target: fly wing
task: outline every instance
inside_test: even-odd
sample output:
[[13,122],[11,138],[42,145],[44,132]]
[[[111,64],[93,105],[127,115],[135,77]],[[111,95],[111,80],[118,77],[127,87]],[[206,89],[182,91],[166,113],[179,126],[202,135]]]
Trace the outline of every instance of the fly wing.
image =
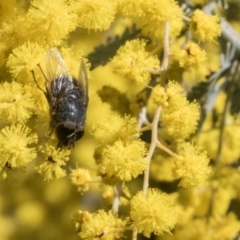
[[81,87],[83,95],[82,97],[84,105],[87,106],[88,102],[88,81],[87,68],[85,63],[83,59],[82,58],[79,70],[79,75],[78,77],[79,83]]
[[65,62],[58,51],[56,49],[52,48],[47,52],[46,59],[46,68],[48,76],[47,83],[46,81],[47,93],[47,97],[49,100],[52,107],[54,108],[59,102],[66,97],[69,90],[73,89],[73,81],[71,76],[67,69]]
[[51,81],[63,75],[68,76],[70,76],[69,71],[68,73],[67,67],[64,60],[63,59],[60,54],[56,49],[52,48],[47,52],[46,59],[46,68],[48,75],[48,80]]

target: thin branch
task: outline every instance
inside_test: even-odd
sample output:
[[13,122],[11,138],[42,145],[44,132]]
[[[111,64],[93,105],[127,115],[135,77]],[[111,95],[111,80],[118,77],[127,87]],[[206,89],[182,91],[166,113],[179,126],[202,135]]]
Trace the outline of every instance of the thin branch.
[[139,132],[142,132],[147,131],[152,129],[152,125],[150,124],[146,126],[139,129]]
[[146,71],[148,71],[152,73],[153,74],[162,74],[162,78],[163,82],[164,82],[166,75],[166,71],[168,67],[169,57],[171,54],[170,55],[169,44],[169,34],[170,26],[169,22],[166,22],[164,27],[164,31],[163,48],[163,58],[161,68],[157,69],[146,68]]
[[137,240],[137,236],[138,232],[136,227],[135,229],[134,227],[132,235],[132,240]]
[[180,17],[187,22],[191,22],[191,19],[183,15],[179,15],[179,17]]
[[119,190],[116,184],[113,188],[114,190],[114,199],[112,207],[112,212],[115,214],[117,214],[119,210],[120,196]]
[[178,158],[179,158],[179,156],[163,145],[161,145],[163,144],[159,141],[158,140],[156,146],[167,153],[173,157]]
[[158,141],[157,137],[158,125],[160,115],[161,111],[161,107],[158,107],[155,114],[152,124],[151,123],[152,131],[151,142],[148,154],[146,158],[147,162],[147,167],[144,173],[143,187],[143,191],[146,196],[147,192],[149,185],[149,178],[150,164],[155,148]]

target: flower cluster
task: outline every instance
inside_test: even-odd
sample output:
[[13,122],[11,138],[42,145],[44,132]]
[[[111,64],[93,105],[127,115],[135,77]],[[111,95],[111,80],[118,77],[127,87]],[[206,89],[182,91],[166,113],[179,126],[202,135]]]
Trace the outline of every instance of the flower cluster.
[[183,49],[176,53],[176,59],[178,60],[180,67],[182,67],[189,70],[198,70],[198,69],[206,60],[206,52],[200,48],[197,44],[189,42]]
[[173,169],[175,173],[178,178],[181,178],[179,185],[183,187],[190,187],[205,184],[211,172],[211,169],[209,165],[209,159],[207,156],[206,151],[200,148],[195,147],[192,145],[188,143],[183,143],[179,152],[180,158],[174,161],[174,165]]
[[136,177],[143,172],[146,167],[146,162],[144,158],[146,154],[146,150],[144,142],[139,139],[138,140],[139,134],[137,130],[137,126],[136,119],[132,118],[128,116],[121,117],[115,114],[110,117],[99,122],[92,128],[92,132],[98,144],[99,154],[100,155],[97,160],[99,164],[99,170],[101,175],[120,180],[124,181],[128,181]]
[[38,139],[36,133],[31,133],[31,129],[26,126],[22,124],[18,124],[14,125],[10,125],[0,130],[0,152],[1,156],[0,168],[3,169],[6,165],[12,168],[17,168],[25,166],[30,162],[36,158],[36,148],[32,146],[32,145],[37,143]]
[[66,176],[66,171],[62,168],[66,163],[69,159],[70,150],[67,150],[55,149],[55,147],[51,145],[48,144],[44,146],[40,146],[39,149],[40,151],[43,155],[42,159],[44,159],[44,162],[36,168],[37,172],[38,172],[42,175],[43,175],[45,180],[57,179]]
[[18,81],[25,83],[28,81],[33,82],[31,71],[37,69],[37,64],[41,63],[43,61],[45,54],[45,50],[43,47],[36,43],[32,42],[28,42],[14,49],[12,53],[8,56],[7,66],[13,78],[18,79]]
[[119,218],[111,212],[106,212],[102,210],[99,210],[93,214],[87,213],[89,212],[84,212],[80,211],[75,214],[74,219],[75,225],[78,231],[78,234],[81,239],[95,239],[102,238],[108,240],[118,239],[122,237],[123,236],[124,228],[125,224],[126,226],[126,221],[123,220]]
[[133,0],[130,1],[126,0],[119,0],[119,6],[120,12],[122,15],[134,18],[138,26],[142,29],[144,34],[149,35],[154,39],[162,39],[163,35],[164,24],[168,21],[171,26],[170,31],[171,35],[176,36],[181,30],[183,26],[183,22],[180,16],[182,12],[181,8],[178,6],[176,1],[172,0],[167,1],[163,0],[144,1],[144,0],[137,1]]
[[197,126],[197,122],[199,118],[199,105],[195,102],[189,103],[186,97],[186,93],[184,93],[182,87],[177,83],[173,81],[169,81],[167,88],[165,89],[159,86],[154,89],[153,94],[153,99],[154,103],[163,107],[163,111],[161,116],[161,120],[163,125],[164,130],[167,134],[167,135],[173,139],[184,139],[186,138],[195,131]]
[[32,93],[31,88],[27,85],[23,85],[19,83],[15,82],[9,83],[5,82],[2,84],[0,84],[0,110],[1,120],[5,122],[6,123],[25,123],[33,114],[35,110],[35,102]]
[[149,189],[146,196],[144,194],[142,191],[137,193],[132,199],[130,203],[130,216],[134,224],[138,229],[141,233],[142,231],[145,236],[149,237],[152,232],[158,235],[163,234],[163,232],[169,232],[173,228],[177,221],[178,215],[178,211],[175,203],[173,198],[166,194],[161,192],[157,189]]
[[136,83],[144,83],[146,84],[150,79],[150,73],[147,69],[155,68],[159,68],[160,63],[157,57],[158,56],[152,56],[145,50],[146,42],[147,41],[135,39],[137,40],[128,41],[124,46],[123,46],[119,49],[115,57],[113,58],[112,63],[115,72],[120,74],[124,76],[132,81]]
[[94,0],[88,1],[90,0],[83,0],[81,1],[76,1],[76,7],[79,19],[78,18],[78,23],[81,27],[86,28],[89,30],[99,30],[101,31],[106,30],[109,28],[115,17],[117,4],[116,5],[116,1],[107,0],[103,2],[102,1]]
[[77,187],[78,191],[83,192],[88,191],[89,187],[88,184],[91,180],[93,178],[91,178],[89,170],[80,168],[79,168],[72,170],[70,176],[69,174],[70,181],[71,179],[71,184]]
[[102,167],[105,171],[109,177],[115,177],[121,180],[125,181],[129,181],[132,179],[137,177],[146,167],[146,160],[142,157],[146,155],[145,143],[139,140],[134,140],[130,142],[124,142],[120,140],[113,143],[113,145],[107,146],[103,149],[102,156],[103,161],[102,163]]
[[194,11],[191,21],[191,25],[190,28],[193,34],[194,35],[199,39],[204,42],[207,41],[213,41],[218,37],[220,36],[221,32],[221,27],[219,24],[220,20],[218,16],[215,16],[207,15],[202,11],[198,9]]
[[[58,45],[61,41],[64,38],[72,31],[77,27],[78,23],[78,16],[76,10],[76,8],[73,3],[72,5],[70,0],[54,0],[50,2],[46,0],[34,0],[31,2],[31,6],[27,14],[28,25],[27,25],[29,33],[34,41],[46,41],[49,46],[54,45]],[[38,28],[34,27],[38,25]]]

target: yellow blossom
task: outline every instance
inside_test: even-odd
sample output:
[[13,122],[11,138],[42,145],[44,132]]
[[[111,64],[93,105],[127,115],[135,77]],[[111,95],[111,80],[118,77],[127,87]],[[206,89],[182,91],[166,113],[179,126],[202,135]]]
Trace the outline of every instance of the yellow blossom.
[[137,40],[127,41],[124,46],[120,47],[112,61],[113,68],[115,72],[130,79],[132,81],[136,83],[142,83],[147,84],[150,79],[150,73],[147,68],[153,69],[151,68],[159,68],[160,63],[157,57],[158,56],[153,56],[145,50],[146,42],[147,41],[136,39]]
[[168,99],[168,103],[169,111],[171,110],[174,111],[179,109],[183,106],[187,105],[188,103],[187,96],[186,98],[186,93],[180,84],[174,81],[170,80],[168,83],[166,90],[167,95]]
[[138,17],[145,17],[148,19],[154,19],[158,22],[165,22],[177,15],[181,11],[176,1],[172,0],[167,1],[163,0],[154,0],[148,1],[140,0],[120,0],[119,3],[119,8],[122,14],[127,16]]
[[31,130],[26,126],[19,124],[15,125],[7,126],[0,131],[0,153],[1,157],[0,166],[5,166],[3,165],[7,164],[12,168],[16,168],[25,166],[34,159],[36,158],[36,149],[33,147],[29,147],[33,144],[37,143],[37,136],[35,133],[31,133]]
[[173,229],[178,217],[178,211],[173,198],[166,194],[161,192],[157,189],[149,189],[146,195],[141,191],[136,194],[130,201],[130,216],[133,221],[134,226],[136,226],[139,232],[143,233],[145,236],[150,237],[150,234],[153,233],[157,235],[163,234],[165,232],[170,232],[171,229]]
[[196,9],[193,14],[191,21],[191,28],[190,28],[193,34],[194,35],[202,41],[204,42],[207,41],[213,41],[218,37],[220,36],[221,32],[221,28],[220,23],[219,25],[220,20],[218,16],[211,16],[207,15],[202,11],[198,9]]
[[115,177],[121,180],[125,181],[129,181],[134,178],[135,178],[145,170],[147,163],[144,157],[146,153],[145,143],[139,140],[133,140],[129,142],[123,142],[119,140],[112,145],[108,146],[103,150],[101,167],[104,168],[108,177]]
[[144,3],[147,1],[141,0],[129,0],[131,1],[123,0],[118,0],[118,9],[121,14],[125,16],[139,18],[137,17],[142,17],[145,15]]
[[103,1],[95,0],[83,0],[76,2],[76,9],[79,17],[78,22],[81,27],[86,28],[90,30],[99,30],[101,31],[109,29],[111,24],[113,21],[115,17],[116,9],[117,4],[116,6],[117,1],[107,0]]
[[197,44],[190,42],[183,49],[176,53],[176,59],[178,60],[180,67],[193,71],[198,69],[206,60],[206,52],[200,48]]
[[79,192],[83,192],[88,191],[89,187],[88,183],[92,180],[89,170],[81,168],[78,168],[76,169],[71,170],[71,175],[70,173],[69,177],[71,181],[71,185],[72,184],[77,187],[77,188]]
[[161,106],[164,107],[168,106],[168,97],[164,87],[163,87],[159,85],[157,85],[153,90],[152,95],[153,93],[153,101],[157,106]]
[[6,49],[13,48],[19,45],[19,44],[23,44],[25,41],[29,40],[29,34],[27,25],[28,21],[26,15],[24,14],[20,14],[16,15],[15,17],[15,14],[12,18],[8,18],[2,23],[0,31],[0,41],[3,43],[7,43]]
[[64,37],[65,39],[67,35],[77,27],[78,21],[78,17],[76,11],[76,4],[72,4],[70,0],[50,0],[52,1],[44,0],[31,0],[31,6],[27,14],[28,22],[29,25],[28,30],[32,40],[34,40],[38,42],[42,42],[46,41],[49,46],[58,45]]
[[36,108],[35,103],[35,102],[32,95],[32,91],[29,86],[24,86],[16,82],[9,83],[5,82],[6,83],[0,84],[0,110],[1,120],[6,122],[13,123],[23,123],[27,121],[32,115]]
[[35,69],[37,69],[37,64],[39,64],[45,57],[45,52],[44,48],[37,43],[29,42],[27,42],[22,45],[14,49],[12,53],[9,55],[8,60],[6,65],[7,65],[11,74],[14,78],[18,78],[19,81],[24,82],[24,83],[29,82],[34,85],[34,82],[31,71]]
[[164,108],[161,115],[161,119],[164,129],[168,136],[172,138],[183,139],[187,138],[191,134],[195,132],[200,114],[199,109],[199,105],[195,102],[189,103],[186,97],[186,94],[178,83],[170,81],[166,89],[166,94],[168,97],[168,106]]
[[42,159],[43,159],[43,163],[37,167],[36,168],[37,172],[44,176],[44,180],[48,180],[61,178],[65,176],[66,176],[66,172],[62,167],[67,164],[65,162],[69,160],[70,150],[62,149],[56,149],[51,145],[46,144],[44,147],[40,145],[40,150],[43,156]]
[[102,120],[95,124],[92,128],[92,133],[94,136],[98,144],[102,146],[106,146],[107,144],[111,144],[117,140],[119,139],[128,141],[133,139],[139,137],[139,133],[137,129],[137,123],[136,119],[129,116],[120,117],[118,114],[113,114],[107,118]]
[[[112,240],[117,239],[123,237],[124,227],[126,225],[126,221],[123,220],[119,218],[111,212],[106,213],[106,212],[102,210],[99,210],[93,214],[89,214],[88,212],[84,212],[80,211],[76,214],[75,213],[74,221],[77,227],[79,238],[89,240],[96,239]],[[122,228],[122,231],[119,230]]]
[[209,176],[212,171],[210,166],[209,165],[209,159],[207,156],[206,151],[200,148],[195,147],[189,143],[184,143],[179,151],[180,159],[173,159],[174,163],[174,171],[177,177],[182,178],[178,186],[187,187],[197,186],[205,183]]
[[164,130],[166,131],[167,135],[173,138],[184,139],[190,136],[190,134],[194,133],[196,129],[198,120],[200,115],[199,111],[199,107],[197,103],[195,102],[194,102],[186,106],[182,106],[182,108],[178,110],[170,112],[166,111],[163,110],[162,119],[162,121],[164,125]]
[[146,1],[142,0],[138,1],[134,0],[119,0],[119,10],[122,15],[132,17],[136,19],[136,22],[142,30],[142,33],[153,38],[158,40],[163,37],[164,30],[164,26],[167,21],[170,23],[170,34],[175,36],[179,33],[183,26],[183,20],[179,17],[182,13],[181,9],[178,5],[176,1],[172,0],[164,1],[166,0],[158,0]]
[[[142,33],[147,36],[149,36],[154,40],[158,41],[163,39],[165,31],[164,32],[166,22],[164,22],[158,21],[158,17],[156,17],[158,13],[156,12],[154,16],[153,14],[151,18],[151,13],[148,14],[147,17],[142,18],[137,21],[137,25],[142,29]],[[169,35],[172,36],[178,36],[180,33],[184,25],[183,20],[179,17],[182,13],[182,9],[177,6],[178,7],[174,9],[174,12],[169,19]],[[167,1],[163,1],[168,4],[169,2]],[[154,4],[152,4],[152,7],[154,7]]]

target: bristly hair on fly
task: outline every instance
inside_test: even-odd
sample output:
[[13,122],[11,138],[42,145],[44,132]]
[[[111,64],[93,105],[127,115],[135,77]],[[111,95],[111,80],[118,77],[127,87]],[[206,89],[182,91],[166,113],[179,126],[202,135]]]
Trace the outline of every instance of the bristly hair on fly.
[[44,92],[50,107],[51,122],[50,123],[50,136],[55,131],[58,141],[58,147],[61,148],[65,146],[69,148],[74,147],[75,141],[79,140],[84,134],[84,128],[85,122],[88,103],[88,78],[86,65],[82,59],[80,64],[78,80],[73,78],[67,69],[65,62],[58,51],[52,47],[47,53],[46,58],[47,77],[44,73],[40,65],[38,65],[45,79],[46,90],[44,90],[38,85],[33,70],[32,72],[35,83],[40,90]]

